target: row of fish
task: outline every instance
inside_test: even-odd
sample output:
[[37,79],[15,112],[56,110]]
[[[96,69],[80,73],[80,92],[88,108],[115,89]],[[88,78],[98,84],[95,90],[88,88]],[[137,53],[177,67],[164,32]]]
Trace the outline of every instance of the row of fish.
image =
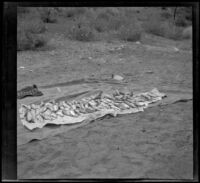
[[43,120],[55,120],[58,116],[62,117],[66,115],[73,117],[77,117],[83,114],[91,113],[102,110],[107,109],[111,109],[120,111],[132,108],[136,108],[140,107],[147,108],[148,104],[162,99],[162,96],[156,91],[144,93],[134,95],[132,92],[126,93],[120,92],[117,90],[111,95],[105,94],[101,92],[96,95],[91,95],[93,96],[83,98],[79,100],[73,100],[69,102],[65,101],[56,102],[52,100],[52,101],[46,103],[42,102],[41,104],[37,105],[36,104],[26,105],[22,104],[19,110],[20,118],[25,120],[30,123],[41,123],[46,122]]

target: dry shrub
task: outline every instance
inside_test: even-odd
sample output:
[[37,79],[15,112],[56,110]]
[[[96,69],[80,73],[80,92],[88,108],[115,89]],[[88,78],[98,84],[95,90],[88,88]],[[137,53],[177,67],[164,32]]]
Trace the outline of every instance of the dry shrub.
[[113,16],[109,15],[111,16],[105,14],[101,14],[99,15],[94,19],[92,24],[93,24],[92,26],[94,27],[96,31],[101,32],[108,32],[114,30],[118,30],[122,24],[122,22],[120,18],[118,17]]
[[144,23],[143,26],[143,30],[144,28],[145,32],[159,36],[165,37],[171,39],[178,40],[182,38],[182,28],[180,27],[178,27],[171,22],[169,21],[161,21],[157,19],[153,19],[149,21]]
[[40,19],[36,18],[30,18],[29,17],[22,19],[17,19],[19,20],[18,23],[19,28],[20,28],[26,31],[27,32],[34,33],[32,34],[37,34],[44,33],[46,31],[46,27],[45,25]]
[[45,26],[42,21],[36,18],[34,19],[24,18],[26,19],[18,19],[17,32],[17,49],[18,51],[27,50],[32,50],[43,46],[46,45],[46,41],[47,42],[43,34],[46,30]]
[[110,31],[119,29],[119,28],[121,25],[121,21],[119,17],[119,13],[117,9],[115,8],[98,8],[97,7],[96,12],[93,12],[93,19],[91,19],[91,26],[98,32],[108,32]]
[[17,34],[17,50],[19,51],[28,50],[32,50],[42,47],[46,45],[46,40],[43,35],[39,34],[32,34],[28,32],[22,31],[18,31]]
[[136,19],[127,20],[129,19],[125,20],[123,24],[120,28],[118,32],[118,36],[121,40],[130,41],[139,41],[141,39],[142,31],[142,30]]
[[185,28],[182,33],[182,37],[185,39],[192,39],[192,26],[188,26],[190,27]]
[[72,26],[68,32],[68,37],[75,40],[84,41],[90,41],[97,40],[99,35],[100,36],[108,36],[114,34],[117,39],[119,39],[127,41],[136,41],[140,40],[141,36],[141,30],[139,25],[135,18],[134,17],[130,17],[124,13],[127,11],[118,11],[118,9],[114,8],[96,8],[95,10],[91,8],[92,9],[87,9],[87,11],[80,17],[78,17],[74,18],[74,26]]
[[67,18],[71,18],[78,17],[81,15],[82,15],[86,12],[86,8],[84,7],[68,7],[66,8],[62,8],[62,15]]
[[163,36],[164,34],[164,30],[162,24],[163,23],[155,19],[153,19],[144,23],[143,24],[143,28],[145,31],[145,32],[159,36]]
[[67,37],[73,40],[82,41],[94,41],[96,38],[95,30],[90,25],[90,21],[89,21],[83,17],[79,19],[74,22],[74,26],[71,27],[67,34]]
[[171,15],[173,14],[168,11],[164,11],[162,12],[161,13],[161,17],[164,19],[168,19],[172,18],[173,15]]
[[192,8],[190,7],[178,7],[177,10],[175,24],[178,26],[182,27],[186,27],[192,24]]
[[56,23],[57,21],[57,10],[55,8],[47,7],[41,7],[43,8],[38,8],[38,12],[39,10],[41,20],[45,23]]
[[187,25],[189,24],[188,21],[183,17],[180,16],[176,17],[175,21],[175,25],[181,27],[189,26]]

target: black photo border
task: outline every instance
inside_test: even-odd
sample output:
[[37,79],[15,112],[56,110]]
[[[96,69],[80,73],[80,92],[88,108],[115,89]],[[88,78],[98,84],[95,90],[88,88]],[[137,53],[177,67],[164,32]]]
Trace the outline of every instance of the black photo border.
[[[39,6],[50,7],[61,7],[65,6],[80,7],[78,6],[87,7],[92,7],[96,6],[103,7],[137,6],[149,7],[180,6],[192,6],[193,10],[193,141],[193,145],[194,149],[193,154],[194,159],[193,164],[193,180],[182,180],[140,179],[115,179],[121,181],[134,182],[132,181],[153,182],[157,181],[180,182],[197,182],[199,179],[198,169],[199,169],[198,165],[199,161],[198,156],[199,148],[198,143],[199,123],[198,125],[199,115],[198,111],[199,107],[199,44],[199,1],[195,1],[169,1],[165,2],[157,1],[150,2],[138,1],[117,1],[113,2],[105,1],[78,1],[56,2],[44,2],[46,1],[38,2],[2,2],[2,28],[0,29],[2,32],[2,60],[1,64],[2,92],[2,100],[1,104],[2,110],[1,130],[2,134],[2,172],[2,181],[34,181],[32,180],[17,180],[17,157],[16,134],[16,124],[17,115],[16,111],[17,105],[17,51],[16,47],[17,45],[17,6],[30,6],[35,7]],[[82,181],[86,182],[101,181],[106,181],[106,179],[62,179],[58,181]],[[39,180],[33,180],[36,181],[49,182],[59,180],[57,179],[51,180],[45,179]],[[108,179],[113,181],[114,179]]]

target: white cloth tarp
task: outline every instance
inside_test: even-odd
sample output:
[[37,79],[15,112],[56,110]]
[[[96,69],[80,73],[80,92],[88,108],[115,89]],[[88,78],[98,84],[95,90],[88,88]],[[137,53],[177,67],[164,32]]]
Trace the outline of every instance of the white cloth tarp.
[[[119,112],[119,110],[116,114],[116,111],[112,110],[108,110],[98,111],[94,113],[86,114],[82,116],[74,118],[66,116],[63,118],[57,119],[54,121],[48,123],[55,123],[51,125],[47,125],[41,128],[36,128],[31,131],[24,127],[21,122],[19,117],[19,113],[17,110],[17,145],[20,145],[25,144],[31,141],[36,139],[39,140],[61,133],[83,126],[89,123],[94,120],[104,116],[107,114],[111,114],[111,115],[115,116],[118,114],[123,114],[139,112],[138,110],[132,109],[128,109],[130,110],[126,110]],[[65,99],[70,100],[70,98],[74,95],[68,95],[73,93],[76,97],[72,99],[77,99],[86,95],[87,95],[82,93],[87,93],[89,88],[85,87],[86,88],[82,87],[82,90],[77,90],[80,92],[71,92],[74,91],[72,88],[70,93],[68,88],[68,90],[67,94],[65,87],[60,89],[64,92],[55,93],[55,88],[48,89],[44,90],[41,91],[44,92],[44,96],[33,98],[28,98],[18,102],[18,109],[20,104],[21,103],[29,104],[34,103],[38,103],[42,101],[49,100],[53,98],[59,101],[59,100],[63,100]],[[191,100],[192,98],[192,93],[187,91],[185,92],[173,92],[173,90],[169,91],[170,90],[167,91],[169,92],[161,91],[167,94],[167,97],[162,100],[155,103],[149,104],[148,108],[157,105],[164,105],[168,104],[173,103],[180,100]],[[95,91],[89,91],[88,95],[90,95],[90,93]],[[111,90],[112,88],[113,87],[109,88]],[[78,87],[80,86],[75,86]],[[108,86],[107,89],[108,91]],[[58,124],[60,125],[55,125]]]

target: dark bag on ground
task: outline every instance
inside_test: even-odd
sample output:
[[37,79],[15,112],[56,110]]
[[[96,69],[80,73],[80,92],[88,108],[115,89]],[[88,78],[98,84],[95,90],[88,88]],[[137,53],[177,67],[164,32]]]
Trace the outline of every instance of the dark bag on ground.
[[33,86],[29,86],[25,87],[18,91],[17,92],[17,97],[18,99],[22,99],[29,96],[41,96],[44,94],[42,92],[38,90],[37,86],[34,84]]

